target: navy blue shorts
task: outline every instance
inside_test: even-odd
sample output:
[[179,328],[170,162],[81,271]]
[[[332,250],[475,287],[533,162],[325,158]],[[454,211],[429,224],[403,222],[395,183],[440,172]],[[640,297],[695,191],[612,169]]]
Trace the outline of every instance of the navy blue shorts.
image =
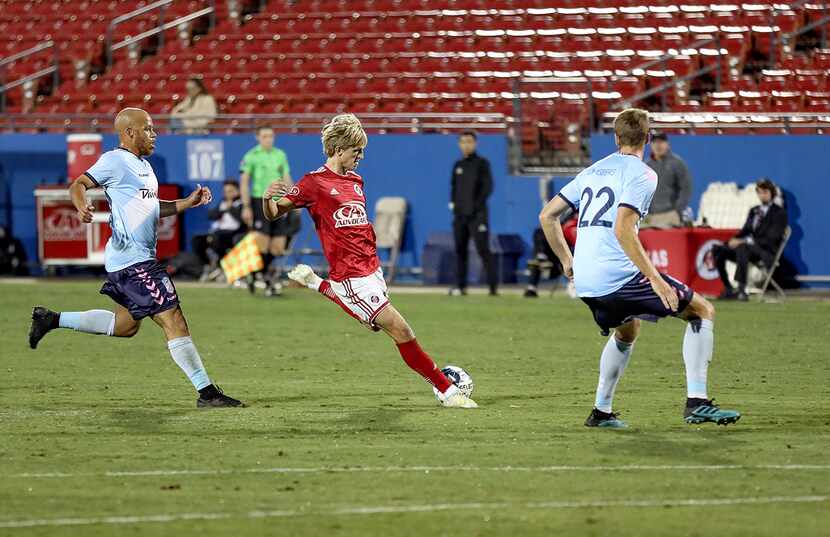
[[658,295],[654,292],[649,281],[639,272],[635,277],[618,290],[608,295],[601,297],[583,297],[582,299],[591,309],[595,321],[600,327],[603,335],[607,335],[611,330],[635,318],[650,321],[654,321],[669,316],[675,316],[684,310],[692,300],[693,292],[687,285],[665,274],[661,274],[665,281],[676,290],[679,300],[677,312],[673,312],[664,306]]
[[114,301],[127,309],[135,320],[154,315],[178,306],[179,302],[176,290],[163,265],[155,261],[145,261],[130,266],[126,268],[112,273],[108,273],[107,279],[99,293],[110,296]]

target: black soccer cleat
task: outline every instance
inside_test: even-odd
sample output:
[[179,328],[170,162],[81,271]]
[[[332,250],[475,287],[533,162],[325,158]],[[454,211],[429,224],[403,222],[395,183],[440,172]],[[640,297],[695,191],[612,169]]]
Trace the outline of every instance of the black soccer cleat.
[[199,391],[200,396],[197,400],[196,408],[213,408],[236,407],[244,407],[245,405],[241,401],[225,395],[218,386],[212,384]]
[[687,400],[684,410],[684,419],[686,423],[693,424],[698,424],[708,422],[712,422],[721,425],[726,425],[735,423],[739,420],[741,416],[740,412],[733,410],[726,410],[722,409],[714,403],[714,399],[691,398]]
[[613,412],[608,413],[601,411],[596,408],[593,408],[591,413],[585,421],[585,427],[613,428],[616,429],[624,429],[628,427],[626,423],[619,419],[617,414]]
[[29,332],[29,342],[30,348],[35,349],[42,338],[50,331],[59,327],[59,322],[60,314],[41,306],[35,306],[32,311],[32,320]]

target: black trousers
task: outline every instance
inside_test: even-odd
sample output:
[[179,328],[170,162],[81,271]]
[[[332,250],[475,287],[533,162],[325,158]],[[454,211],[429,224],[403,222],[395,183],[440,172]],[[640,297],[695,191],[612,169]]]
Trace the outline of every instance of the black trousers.
[[551,280],[557,278],[562,274],[561,264],[550,246],[542,230],[538,227],[534,232],[533,238],[534,248],[534,257],[535,263],[529,264],[529,279],[528,284],[533,287],[537,287],[540,281],[542,272],[539,262],[548,261],[553,264],[550,275]]
[[192,239],[192,247],[195,254],[199,257],[203,264],[208,265],[211,261],[208,250],[210,250],[219,258],[223,257],[228,250],[234,246],[236,235],[240,232],[236,231],[218,230],[209,234],[195,235]]
[[464,290],[467,286],[468,260],[468,246],[470,238],[474,240],[475,246],[487,275],[488,284],[491,290],[496,291],[498,276],[494,260],[489,247],[489,226],[486,212],[473,215],[455,215],[453,225],[457,263],[457,287]]
[[756,263],[760,261],[768,266],[772,262],[773,254],[755,244],[747,244],[745,243],[733,249],[725,245],[717,245],[713,247],[713,251],[719,275],[726,289],[730,289],[732,287],[727,274],[725,265],[727,261],[734,261],[737,266],[735,277],[740,289],[744,290],[747,282],[747,274],[748,266],[750,262]]

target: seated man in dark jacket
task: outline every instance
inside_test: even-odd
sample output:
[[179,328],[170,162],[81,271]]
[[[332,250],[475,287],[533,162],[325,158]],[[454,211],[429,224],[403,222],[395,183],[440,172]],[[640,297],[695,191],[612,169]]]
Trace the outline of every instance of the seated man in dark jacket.
[[[720,298],[747,300],[746,288],[748,264],[760,262],[767,267],[771,266],[776,252],[782,241],[788,222],[786,209],[774,203],[777,187],[771,180],[764,178],[757,182],[756,191],[761,204],[752,208],[743,227],[736,236],[728,241],[727,245],[714,246],[713,250],[719,274],[726,288]],[[737,292],[733,288],[726,272],[725,264],[728,259],[737,263],[735,278],[738,284]]]
[[212,222],[209,234],[195,235],[192,240],[192,244],[194,252],[205,266],[205,273],[209,272],[216,267],[219,260],[241,237],[245,230],[241,215],[243,205],[240,195],[239,184],[234,180],[227,180],[223,187],[223,199],[219,205],[209,210],[208,215]]

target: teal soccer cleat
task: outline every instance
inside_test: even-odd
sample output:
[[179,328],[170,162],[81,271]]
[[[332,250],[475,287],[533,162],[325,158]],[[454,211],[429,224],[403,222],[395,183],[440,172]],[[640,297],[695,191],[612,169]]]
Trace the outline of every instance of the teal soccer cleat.
[[618,419],[617,413],[606,413],[594,408],[584,423],[586,427],[594,427],[620,429],[624,429],[628,427],[626,423]]
[[724,410],[715,404],[713,399],[710,400],[694,398],[696,399],[688,399],[684,411],[684,419],[686,423],[693,424],[698,424],[708,422],[712,422],[721,425],[725,425],[737,422],[741,416],[740,412],[733,410]]

